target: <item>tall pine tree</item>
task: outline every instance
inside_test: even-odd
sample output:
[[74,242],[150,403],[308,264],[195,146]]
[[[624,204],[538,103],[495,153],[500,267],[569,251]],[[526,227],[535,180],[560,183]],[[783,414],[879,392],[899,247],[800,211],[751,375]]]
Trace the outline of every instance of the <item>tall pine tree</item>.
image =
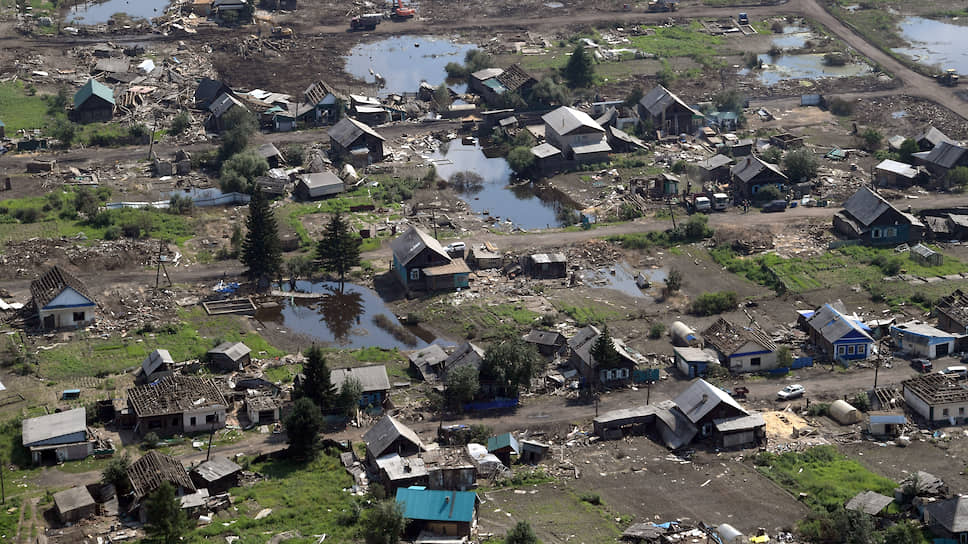
[[304,378],[300,381],[299,394],[310,399],[324,412],[329,412],[336,406],[337,392],[331,381],[331,374],[322,351],[318,346],[314,345],[305,352],[306,360],[303,366],[303,372]]
[[261,190],[257,189],[249,204],[249,215],[246,221],[247,232],[242,244],[240,259],[241,263],[246,266],[246,273],[250,279],[266,285],[275,277],[280,275],[282,267],[282,253],[276,224],[273,212],[270,208],[268,199]]
[[350,231],[348,225],[340,214],[336,212],[327,225],[323,238],[317,244],[317,263],[322,269],[339,274],[340,283],[344,281],[345,275],[351,268],[360,264],[360,249],[361,239]]
[[593,357],[597,368],[601,368],[605,369],[612,368],[618,365],[620,361],[620,357],[610,336],[607,325],[603,329],[590,350],[590,353]]
[[166,481],[161,483],[157,489],[149,495],[145,504],[147,520],[146,533],[157,541],[167,544],[174,544],[180,541],[182,536],[188,532],[190,527],[187,517],[182,510],[173,485]]
[[580,42],[575,48],[568,62],[563,70],[563,75],[573,88],[584,88],[590,86],[594,79],[594,71],[593,60]]

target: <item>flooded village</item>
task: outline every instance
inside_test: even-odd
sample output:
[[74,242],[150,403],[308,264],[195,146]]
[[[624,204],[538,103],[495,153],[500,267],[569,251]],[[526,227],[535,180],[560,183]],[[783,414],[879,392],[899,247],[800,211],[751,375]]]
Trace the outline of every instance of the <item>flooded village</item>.
[[19,544],[142,542],[453,544],[741,542],[955,544],[968,540],[968,100],[958,76],[968,71],[963,31],[968,12],[948,2],[657,0],[645,2],[513,2],[229,0],[0,0],[0,541]]

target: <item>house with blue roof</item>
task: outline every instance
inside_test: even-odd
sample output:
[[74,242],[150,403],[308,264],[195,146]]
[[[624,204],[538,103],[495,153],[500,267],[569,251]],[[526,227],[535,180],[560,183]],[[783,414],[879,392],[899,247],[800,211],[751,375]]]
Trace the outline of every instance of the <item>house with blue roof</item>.
[[398,489],[396,493],[396,502],[402,509],[404,518],[408,521],[408,532],[418,533],[425,531],[441,536],[460,537],[469,537],[477,522],[478,500],[476,493],[472,492],[437,490],[429,490],[424,487],[413,486]]
[[850,361],[865,360],[871,355],[874,341],[870,334],[870,329],[855,315],[847,315],[846,310],[842,302],[838,302],[825,304],[814,312],[801,312],[802,319],[811,342],[820,348],[830,359],[846,363]]
[[74,107],[70,118],[77,123],[107,122],[112,120],[115,106],[115,100],[113,90],[109,87],[93,79],[89,79],[74,95]]

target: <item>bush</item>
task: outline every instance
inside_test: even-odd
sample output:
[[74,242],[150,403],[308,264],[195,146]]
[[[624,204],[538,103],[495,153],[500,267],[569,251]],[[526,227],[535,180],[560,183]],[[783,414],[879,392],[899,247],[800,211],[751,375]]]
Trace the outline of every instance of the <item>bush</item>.
[[882,254],[875,256],[871,263],[878,268],[887,276],[893,276],[898,274],[903,267],[903,259],[898,256],[888,256]]
[[733,292],[717,292],[713,293],[704,293],[694,300],[690,307],[690,312],[696,315],[703,316],[714,315],[735,309],[738,303],[737,295]]
[[844,54],[837,52],[830,52],[823,55],[823,63],[828,66],[844,66],[847,62],[847,58]]
[[169,130],[171,134],[176,135],[181,134],[191,126],[191,117],[187,112],[183,111],[173,118]]
[[535,158],[529,147],[516,147],[510,151],[507,157],[507,161],[509,166],[516,174],[521,175],[528,171],[533,166]]
[[657,339],[661,338],[665,330],[664,324],[660,322],[656,322],[651,325],[649,335],[650,339]]
[[828,415],[830,405],[827,403],[811,403],[807,410],[807,415],[815,417],[819,417]]
[[580,500],[587,503],[595,505],[601,505],[602,503],[600,495],[596,493],[585,493],[580,495]]
[[771,25],[771,31],[778,34],[783,33],[784,29],[784,26],[782,22],[778,20],[775,20]]
[[873,151],[879,148],[883,138],[882,134],[874,128],[867,128],[861,135],[863,142],[864,148],[869,151]]
[[145,447],[149,449],[156,447],[160,440],[159,436],[153,432],[148,432],[144,437],[143,442]]
[[769,163],[775,164],[779,164],[783,157],[783,153],[781,149],[774,146],[770,147],[760,154],[760,158],[765,161]]
[[13,217],[22,223],[28,224],[29,223],[33,223],[37,221],[40,215],[40,210],[32,207],[30,208],[24,208],[18,209],[13,212]]
[[794,183],[811,180],[816,176],[819,165],[817,160],[813,153],[806,149],[797,149],[787,154],[783,159],[783,168],[785,172],[790,179]]
[[102,239],[109,241],[121,239],[122,233],[121,228],[115,225],[112,225],[106,229]]
[[669,272],[666,279],[666,290],[670,293],[674,293],[680,290],[682,281],[682,276],[681,272],[677,269],[673,268]]
[[840,98],[833,98],[827,102],[828,109],[835,115],[840,116],[849,116],[853,114],[855,106],[854,102]]
[[768,185],[763,187],[752,196],[752,201],[756,203],[764,203],[779,199],[783,196],[779,188],[773,185]]
[[865,393],[861,392],[863,393],[859,393],[852,399],[851,404],[861,412],[867,412],[871,409],[871,404],[869,396]]
[[305,150],[304,146],[297,144],[291,144],[285,148],[284,153],[287,162],[292,166],[300,166],[304,164],[305,158]]

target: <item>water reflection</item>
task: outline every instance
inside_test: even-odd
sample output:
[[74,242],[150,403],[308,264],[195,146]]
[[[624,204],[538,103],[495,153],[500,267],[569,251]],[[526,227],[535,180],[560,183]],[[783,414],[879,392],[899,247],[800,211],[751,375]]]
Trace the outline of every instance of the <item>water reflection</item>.
[[894,48],[893,51],[907,55],[926,65],[937,65],[943,69],[953,68],[962,74],[968,73],[968,42],[965,38],[966,28],[960,25],[919,17],[906,17],[900,22],[901,37],[910,43],[909,47]]
[[67,21],[75,20],[82,23],[91,25],[107,23],[113,15],[122,13],[133,19],[150,19],[161,16],[169,4],[169,0],[109,0],[105,2],[75,5],[70,9],[65,18]]
[[331,286],[324,287],[328,294],[321,299],[318,304],[319,314],[336,341],[341,345],[347,344],[350,331],[354,325],[358,326],[362,323],[360,317],[363,313],[364,308],[362,294],[357,291],[347,291],[344,284],[338,288]]
[[[345,60],[345,71],[355,77],[370,83],[378,83],[378,75],[384,81],[379,95],[384,96],[395,93],[416,93],[421,82],[425,81],[436,87],[445,81],[446,75],[444,68],[448,62],[463,63],[466,52],[476,47],[471,44],[459,44],[443,38],[408,36],[401,36],[360,44],[352,48]],[[455,82],[451,87],[455,92],[462,93],[466,91],[466,82]]]
[[760,73],[759,80],[766,85],[772,85],[782,80],[809,79],[816,79],[826,77],[833,77],[838,78],[864,75],[872,71],[871,67],[864,63],[848,63],[842,66],[829,66],[824,63],[823,54],[816,54],[782,55],[774,59],[768,54],[760,54],[758,57],[765,67]]

